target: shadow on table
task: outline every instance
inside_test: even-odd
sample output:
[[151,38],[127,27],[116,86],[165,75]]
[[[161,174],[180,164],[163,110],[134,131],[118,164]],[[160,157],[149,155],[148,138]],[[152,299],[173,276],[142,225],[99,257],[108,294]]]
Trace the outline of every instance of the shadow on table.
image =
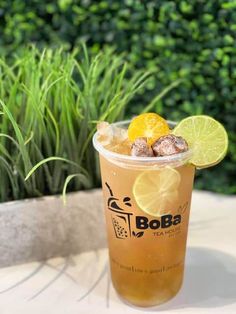
[[236,303],[236,259],[230,255],[217,250],[198,247],[190,247],[187,252],[185,274],[184,282],[182,288],[177,296],[170,301],[156,308],[158,311],[193,307],[206,308],[214,308],[223,306],[229,304]]

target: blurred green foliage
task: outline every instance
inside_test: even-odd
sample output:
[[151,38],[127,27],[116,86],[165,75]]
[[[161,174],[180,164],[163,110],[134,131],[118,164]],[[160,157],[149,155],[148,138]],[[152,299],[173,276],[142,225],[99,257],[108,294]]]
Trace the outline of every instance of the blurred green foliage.
[[106,1],[74,0],[61,0],[53,1],[34,0],[28,1],[14,0],[10,1],[2,0],[0,11],[0,52],[6,51],[11,53],[15,51],[23,44],[34,42],[41,46],[49,45],[56,46],[63,44],[72,50],[81,40],[86,40],[92,52],[96,53],[104,46],[115,46],[118,52],[124,52],[134,68],[143,68],[156,72],[155,77],[150,81],[147,89],[140,92],[130,107],[127,116],[140,112],[147,103],[163,88],[178,78],[187,79],[161,101],[155,104],[156,111],[170,119],[177,120],[192,114],[209,114],[223,123],[227,129],[230,139],[230,145],[227,157],[220,165],[211,169],[200,171],[197,176],[196,187],[229,194],[236,193],[236,126],[236,108],[235,104],[236,94],[235,84],[236,80],[236,0],[216,0],[208,1],[198,0],[186,1],[182,0],[170,1],[110,0]]
[[34,47],[21,49],[20,53],[9,59],[0,58],[0,180],[0,202],[45,195],[53,195],[63,192],[64,198],[66,192],[97,187],[100,183],[99,163],[91,141],[98,121],[107,121],[111,123],[115,121],[124,119],[124,112],[133,96],[148,83],[149,75],[140,70],[128,81],[126,79],[129,67],[122,57],[115,54],[113,49],[108,48],[93,57],[89,56],[87,48],[83,45],[71,52],[66,52],[62,49],[38,49]]

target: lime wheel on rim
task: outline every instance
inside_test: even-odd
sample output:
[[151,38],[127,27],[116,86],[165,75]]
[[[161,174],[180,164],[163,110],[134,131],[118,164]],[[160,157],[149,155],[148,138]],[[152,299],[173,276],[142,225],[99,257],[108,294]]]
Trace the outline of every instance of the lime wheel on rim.
[[204,115],[198,115],[196,116],[192,116],[182,120],[174,129],[172,132],[174,135],[183,137],[187,141],[189,148],[193,150],[193,155],[190,161],[194,165],[198,168],[205,168],[213,166],[219,163],[225,156],[227,152],[228,144],[228,136],[222,124],[214,119],[208,116]]

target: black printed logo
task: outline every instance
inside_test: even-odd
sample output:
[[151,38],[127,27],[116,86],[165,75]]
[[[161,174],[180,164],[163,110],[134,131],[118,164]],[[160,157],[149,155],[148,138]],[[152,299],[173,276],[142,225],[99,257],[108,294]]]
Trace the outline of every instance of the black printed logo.
[[110,187],[107,182],[105,183],[109,191],[110,195],[107,202],[108,209],[111,211],[111,217],[114,230],[116,237],[120,239],[124,239],[130,237],[131,235],[131,227],[130,220],[133,213],[127,212],[125,209],[132,206],[130,202],[131,200],[129,196],[124,197],[122,201],[121,202],[118,198],[114,197],[113,193]]
[[[132,206],[130,197],[126,196],[121,200],[119,198],[115,197],[111,188],[107,182],[105,184],[109,191],[110,196],[108,198],[107,202],[107,206],[111,213],[111,219],[115,234],[116,238],[121,239],[125,239],[130,237],[141,238],[144,234],[145,230],[150,229],[148,230],[164,229],[175,226],[181,223],[182,219],[182,215],[184,215],[188,207],[188,202],[181,205],[175,211],[175,215],[169,214],[164,215],[160,217],[149,220],[146,216],[134,216],[133,213],[127,211],[127,208]],[[131,219],[135,220],[136,230],[131,230]]]

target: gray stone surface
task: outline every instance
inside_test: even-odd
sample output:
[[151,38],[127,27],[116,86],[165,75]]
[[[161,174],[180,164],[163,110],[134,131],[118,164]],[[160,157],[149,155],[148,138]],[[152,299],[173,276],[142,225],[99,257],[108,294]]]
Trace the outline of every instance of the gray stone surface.
[[[40,198],[4,203],[0,204],[0,267],[8,266],[33,261],[39,261],[59,256],[66,256],[74,254],[80,254],[85,251],[91,251],[106,247],[106,235],[104,222],[103,203],[101,190],[91,190],[91,191],[71,193],[67,195],[67,203],[65,207],[60,196],[51,196]],[[235,229],[235,222],[232,216],[236,208],[236,196],[225,196],[207,192],[199,191],[194,191],[192,200],[189,235],[192,239],[196,238],[205,240],[209,235],[208,227],[211,222],[218,223],[223,219],[227,224],[230,231]],[[220,232],[224,238],[224,246],[226,250],[229,244],[230,246],[231,232]],[[197,223],[191,219],[192,214],[201,220]]]
[[42,260],[57,256],[64,256],[72,254],[77,254],[87,250],[92,250],[106,246],[106,242],[104,228],[104,220],[102,194],[100,190],[92,190],[92,191],[72,193],[67,195],[67,203],[65,207],[60,196],[51,196],[35,199],[4,203],[0,204],[0,267],[37,260]]

